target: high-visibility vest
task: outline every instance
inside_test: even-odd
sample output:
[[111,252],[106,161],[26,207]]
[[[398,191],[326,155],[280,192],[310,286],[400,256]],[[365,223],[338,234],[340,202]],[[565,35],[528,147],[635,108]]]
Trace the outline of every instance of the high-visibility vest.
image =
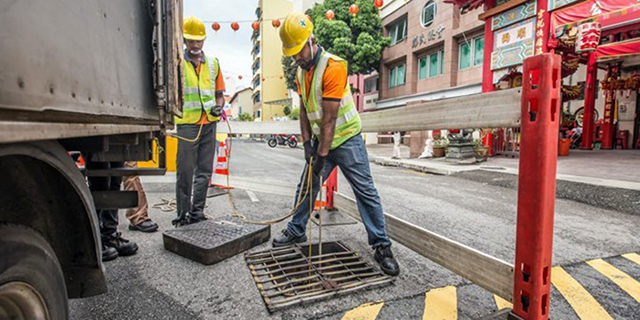
[[210,114],[212,109],[216,105],[215,96],[216,87],[215,83],[219,70],[218,59],[205,56],[205,60],[204,65],[200,67],[200,72],[198,75],[192,63],[188,61],[183,61],[185,77],[183,94],[184,98],[183,117],[181,118],[175,117],[175,124],[196,124],[201,119],[203,110],[209,121],[214,122],[219,121],[219,117],[215,117]]
[[[302,98],[313,135],[321,139],[321,127],[323,111],[322,108],[323,78],[329,59],[342,63],[347,69],[347,61],[323,50],[321,53],[312,78],[310,91],[307,92],[305,80],[307,71],[298,68],[297,76],[302,94]],[[334,137],[330,149],[332,150],[338,147],[347,140],[361,132],[361,120],[357,111],[351,92],[348,81],[345,86],[339,106],[338,116],[336,120]]]

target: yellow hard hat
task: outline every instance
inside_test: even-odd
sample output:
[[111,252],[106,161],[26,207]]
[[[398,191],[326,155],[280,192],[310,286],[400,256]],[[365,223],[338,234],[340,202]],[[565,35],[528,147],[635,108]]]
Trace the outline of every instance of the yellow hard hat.
[[189,16],[184,20],[183,27],[183,35],[185,39],[190,40],[204,40],[206,37],[206,32],[204,24],[201,20],[193,16]]
[[313,31],[313,25],[308,16],[302,13],[290,13],[285,19],[283,24],[279,32],[280,37],[283,44],[283,54],[286,56],[292,56],[297,54],[302,50]]

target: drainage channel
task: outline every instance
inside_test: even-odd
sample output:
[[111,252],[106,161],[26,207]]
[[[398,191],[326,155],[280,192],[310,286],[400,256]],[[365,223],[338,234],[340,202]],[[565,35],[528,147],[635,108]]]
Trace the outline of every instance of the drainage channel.
[[269,312],[308,301],[313,301],[368,288],[385,285],[392,283],[394,279],[383,274],[359,255],[340,242],[322,243],[322,255],[319,255],[319,244],[312,244],[309,256],[309,245],[298,245],[273,249],[245,254],[245,259]]

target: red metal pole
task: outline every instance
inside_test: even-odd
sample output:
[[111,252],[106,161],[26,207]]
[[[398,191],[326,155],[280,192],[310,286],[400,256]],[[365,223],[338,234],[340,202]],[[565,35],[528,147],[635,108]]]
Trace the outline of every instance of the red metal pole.
[[587,72],[585,94],[585,101],[583,117],[583,131],[581,143],[581,149],[590,150],[592,149],[594,132],[594,114],[596,95],[597,71],[595,52],[590,53],[587,65]]
[[[487,92],[496,91],[493,83],[493,73],[491,69],[491,54],[493,49],[494,41],[494,34],[492,30],[491,24],[491,19],[490,17],[485,20],[484,35],[483,65],[482,91],[483,93]],[[495,5],[495,0],[486,0],[485,10],[492,9]]]
[[522,128],[520,153],[515,267],[514,276],[513,315],[525,319],[549,319],[550,290],[555,192],[559,118],[560,114],[561,56],[550,53],[544,53],[524,60],[521,110],[522,114]]
[[[605,90],[604,122],[602,129],[602,138],[601,149],[612,149],[615,132],[614,127],[614,116],[615,98],[616,90]],[[615,65],[609,65],[609,69],[607,73],[607,79],[617,79],[620,70],[619,69],[620,66],[617,64]]]
[[328,177],[325,182],[326,190],[326,201],[327,199],[326,208],[327,210],[331,210],[334,209],[333,201],[334,193],[338,191],[338,182],[337,173],[338,168],[336,167]]

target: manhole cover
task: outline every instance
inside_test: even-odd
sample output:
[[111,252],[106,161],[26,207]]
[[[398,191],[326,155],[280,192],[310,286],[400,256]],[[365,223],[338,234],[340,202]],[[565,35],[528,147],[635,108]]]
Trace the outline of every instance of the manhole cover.
[[207,220],[194,224],[168,230],[163,233],[163,240],[165,249],[192,260],[208,265],[214,264],[245,251],[269,240],[270,238],[270,226],[263,226],[244,224],[239,220],[235,218],[226,218],[224,219],[213,219]]
[[366,261],[359,255],[340,242],[322,243],[322,254],[319,254],[319,248],[317,244],[311,245],[311,258],[309,258],[309,245],[299,245],[245,254],[245,258],[253,277],[269,311],[272,312],[278,309],[304,302],[322,299],[366,288],[388,284],[392,282],[392,278],[383,274]]

